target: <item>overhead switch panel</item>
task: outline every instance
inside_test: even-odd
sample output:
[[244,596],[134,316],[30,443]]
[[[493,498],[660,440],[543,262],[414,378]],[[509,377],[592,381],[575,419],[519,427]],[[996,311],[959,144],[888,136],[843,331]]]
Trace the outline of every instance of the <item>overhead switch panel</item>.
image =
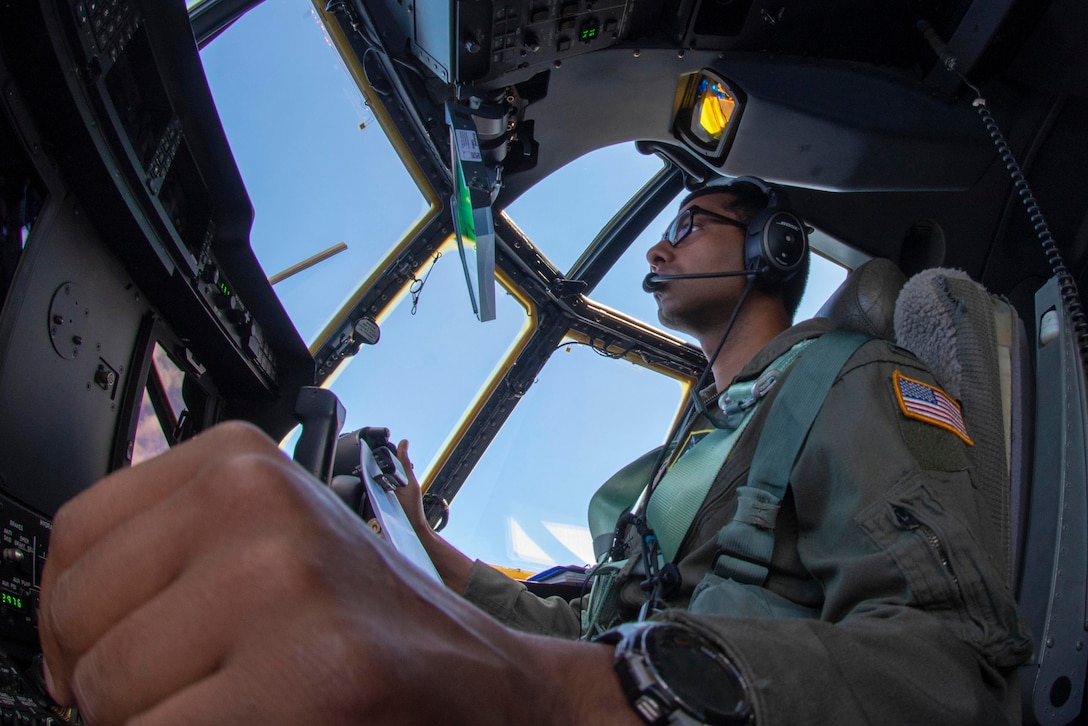
[[[553,0],[500,1],[492,3],[464,0],[450,4],[450,0],[417,0],[413,13],[403,21],[411,34],[409,46],[414,54],[444,81],[481,89],[502,84],[505,76],[523,71],[531,74],[567,57],[608,47],[646,30],[633,26],[646,20],[636,21],[633,0],[581,0],[577,2]],[[401,5],[389,2],[389,10],[394,13],[408,13]],[[443,22],[449,23],[446,32],[441,27]]]

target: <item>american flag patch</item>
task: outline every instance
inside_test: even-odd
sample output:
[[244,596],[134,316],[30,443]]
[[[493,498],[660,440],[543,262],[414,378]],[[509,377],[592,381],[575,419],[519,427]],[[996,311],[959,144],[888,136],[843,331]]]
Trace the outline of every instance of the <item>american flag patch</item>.
[[904,376],[895,371],[893,376],[896,396],[900,407],[905,416],[934,425],[952,432],[969,445],[974,444],[967,432],[959,405],[939,388]]

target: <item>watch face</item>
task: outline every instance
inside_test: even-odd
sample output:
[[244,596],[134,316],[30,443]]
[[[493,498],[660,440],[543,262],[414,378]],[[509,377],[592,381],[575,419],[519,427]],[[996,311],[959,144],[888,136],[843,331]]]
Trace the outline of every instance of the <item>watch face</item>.
[[678,628],[660,627],[647,630],[644,646],[649,661],[659,678],[666,684],[673,695],[688,712],[704,720],[713,721],[743,712],[744,703],[742,686],[737,674],[709,643],[697,635]]

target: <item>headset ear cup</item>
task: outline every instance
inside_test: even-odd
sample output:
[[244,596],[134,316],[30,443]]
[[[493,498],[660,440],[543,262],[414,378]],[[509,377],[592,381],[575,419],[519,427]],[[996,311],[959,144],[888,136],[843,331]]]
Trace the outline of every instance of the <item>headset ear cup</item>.
[[760,286],[765,284],[770,273],[765,259],[763,230],[770,214],[770,209],[765,209],[757,214],[749,223],[746,234],[745,247],[745,269],[758,273],[754,279],[755,283]]
[[[765,198],[765,208],[756,215],[748,225],[745,243],[745,270],[757,273],[754,279],[757,286],[765,290],[775,287],[788,280],[805,267],[808,251],[808,240],[806,228],[802,219],[791,209],[786,191],[755,177],[745,176],[727,180],[723,179],[720,184],[709,183],[705,188],[711,188],[715,191],[731,191],[740,198],[741,187],[752,187]],[[744,196],[751,199],[751,195],[745,191]]]
[[808,252],[807,234],[803,221],[794,213],[787,209],[772,206],[756,215],[749,225],[745,245],[745,269],[757,271],[756,284],[765,289],[790,279],[801,267]]

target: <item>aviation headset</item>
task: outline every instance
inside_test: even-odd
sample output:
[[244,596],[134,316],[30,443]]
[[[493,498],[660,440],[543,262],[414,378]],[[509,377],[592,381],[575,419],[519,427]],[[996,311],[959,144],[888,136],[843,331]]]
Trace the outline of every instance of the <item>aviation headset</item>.
[[785,192],[755,177],[745,176],[730,179],[723,177],[714,180],[688,195],[684,203],[708,194],[724,192],[734,193],[744,202],[755,201],[750,191],[743,186],[753,187],[766,198],[766,207],[748,223],[745,244],[745,269],[759,273],[755,277],[757,287],[764,290],[776,287],[796,275],[803,267],[808,255],[808,235],[804,222],[790,207]]

